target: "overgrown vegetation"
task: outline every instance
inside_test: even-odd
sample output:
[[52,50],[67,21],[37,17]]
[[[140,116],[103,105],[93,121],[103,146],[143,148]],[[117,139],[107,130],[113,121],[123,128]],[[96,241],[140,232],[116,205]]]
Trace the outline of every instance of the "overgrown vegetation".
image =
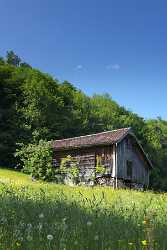
[[73,85],[66,81],[62,83],[48,75],[43,73],[24,62],[16,55],[12,51],[8,51],[6,58],[0,58],[0,152],[0,164],[4,166],[15,167],[18,161],[13,157],[17,147],[17,143],[24,143],[24,145],[37,143],[41,140],[59,139],[98,132],[125,127],[132,127],[133,130],[151,159],[155,168],[152,174],[151,181],[152,188],[167,190],[167,169],[166,165],[167,161],[167,121],[158,118],[153,120],[146,120],[118,105],[108,94],[102,95],[95,95],[91,97],[86,96],[83,92],[75,88]]
[[53,157],[52,142],[48,142],[41,140],[40,140],[38,144],[36,144],[20,145],[22,149],[17,149],[15,156],[18,157],[21,162],[20,164],[23,166],[23,172],[30,174],[31,174],[32,178],[37,179],[43,180],[50,181],[54,180],[55,174],[55,169],[53,165]]
[[18,249],[31,250],[83,250],[87,249],[96,250],[133,250],[152,249],[159,250],[166,249],[167,241],[166,235],[167,233],[167,207],[166,209],[167,198],[167,194],[155,194],[151,192],[141,192],[126,190],[114,190],[110,188],[98,187],[93,188],[83,187],[76,187],[74,188],[64,185],[49,184],[45,182],[31,182],[30,176],[14,171],[4,170],[0,169],[0,231],[0,249],[10,249],[14,250]]
[[79,181],[79,168],[78,163],[76,159],[76,158],[73,157],[69,155],[61,160],[60,169],[60,173],[63,174],[64,174],[64,178],[66,178],[74,184],[77,184]]
[[96,158],[96,170],[95,171],[97,175],[101,175],[105,174],[106,168],[105,170],[105,166],[103,166],[101,162],[101,158],[102,157],[98,156]]

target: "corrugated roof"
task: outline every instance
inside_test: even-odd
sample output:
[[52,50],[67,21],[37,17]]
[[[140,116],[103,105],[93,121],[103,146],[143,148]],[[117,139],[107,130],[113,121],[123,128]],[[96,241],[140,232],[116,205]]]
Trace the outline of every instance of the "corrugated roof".
[[129,128],[123,128],[121,129],[103,132],[95,134],[88,135],[77,137],[70,138],[66,139],[59,140],[55,140],[53,146],[55,150],[64,149],[75,148],[79,148],[97,145],[113,144],[116,143],[126,136],[131,129]]

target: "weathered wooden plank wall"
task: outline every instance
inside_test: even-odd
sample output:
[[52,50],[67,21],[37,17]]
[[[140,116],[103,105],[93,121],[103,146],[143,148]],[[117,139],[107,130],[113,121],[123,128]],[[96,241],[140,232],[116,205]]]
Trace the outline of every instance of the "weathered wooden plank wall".
[[[107,174],[111,174],[112,177],[117,177],[121,179],[128,180],[137,183],[148,185],[149,183],[149,171],[147,163],[144,157],[134,139],[129,136],[116,145],[113,145],[97,146],[67,150],[56,151],[54,157],[57,161],[59,166],[61,159],[69,155],[76,158],[79,164],[80,173],[85,179],[89,179],[95,172],[97,156],[100,157],[102,166],[105,166]],[[132,177],[127,176],[127,161],[132,161]],[[115,159],[115,153],[117,153],[116,162]],[[115,166],[117,167],[117,171],[115,171]]]
[[108,145],[106,146],[99,146],[87,148],[76,149],[70,150],[66,150],[56,151],[54,157],[54,158],[58,163],[58,165],[60,165],[61,159],[69,155],[76,158],[79,164],[80,169],[81,173],[82,173],[87,176],[92,173],[93,169],[95,172],[96,162],[97,156],[99,156],[101,160],[101,164],[105,166],[106,170],[106,173],[112,173],[113,165],[113,147],[112,145]]
[[[122,142],[118,144],[117,151],[117,158],[118,174],[118,178],[122,178],[126,180],[130,180],[133,182],[141,183],[147,185],[149,184],[149,173],[148,166],[143,156],[138,148],[130,137],[126,137]],[[127,176],[127,161],[131,161],[132,163],[132,179],[129,179],[131,178]]]

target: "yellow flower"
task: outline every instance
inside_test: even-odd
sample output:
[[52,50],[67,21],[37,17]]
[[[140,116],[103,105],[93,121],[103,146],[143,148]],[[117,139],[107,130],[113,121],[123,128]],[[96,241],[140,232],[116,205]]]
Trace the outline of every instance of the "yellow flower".
[[148,241],[146,240],[145,240],[141,241],[141,242],[143,246],[147,246],[148,245]]
[[20,242],[16,242],[16,246],[19,247],[21,246],[21,243]]
[[149,221],[145,220],[142,222],[144,225],[148,223],[148,222]]

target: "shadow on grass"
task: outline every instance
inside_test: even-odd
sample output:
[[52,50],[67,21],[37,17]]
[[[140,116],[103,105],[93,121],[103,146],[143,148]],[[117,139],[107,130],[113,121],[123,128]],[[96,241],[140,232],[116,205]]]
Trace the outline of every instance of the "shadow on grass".
[[[102,201],[90,200],[86,198],[82,198],[79,200],[68,200],[66,196],[61,192],[55,200],[46,197],[44,192],[37,195],[36,197],[29,192],[28,196],[26,192],[23,188],[22,194],[18,196],[14,190],[6,189],[5,194],[0,196],[0,230],[1,234],[0,245],[0,249],[46,250],[49,249],[83,250],[87,249],[94,250],[106,250],[143,249],[142,242],[146,244],[145,249],[165,249],[167,242],[166,236],[167,232],[167,227],[157,226],[156,230],[149,229],[140,224],[136,220],[139,214],[135,211],[124,209],[123,206],[112,206],[109,208],[101,206]],[[149,246],[147,246],[148,237],[150,241]]]

